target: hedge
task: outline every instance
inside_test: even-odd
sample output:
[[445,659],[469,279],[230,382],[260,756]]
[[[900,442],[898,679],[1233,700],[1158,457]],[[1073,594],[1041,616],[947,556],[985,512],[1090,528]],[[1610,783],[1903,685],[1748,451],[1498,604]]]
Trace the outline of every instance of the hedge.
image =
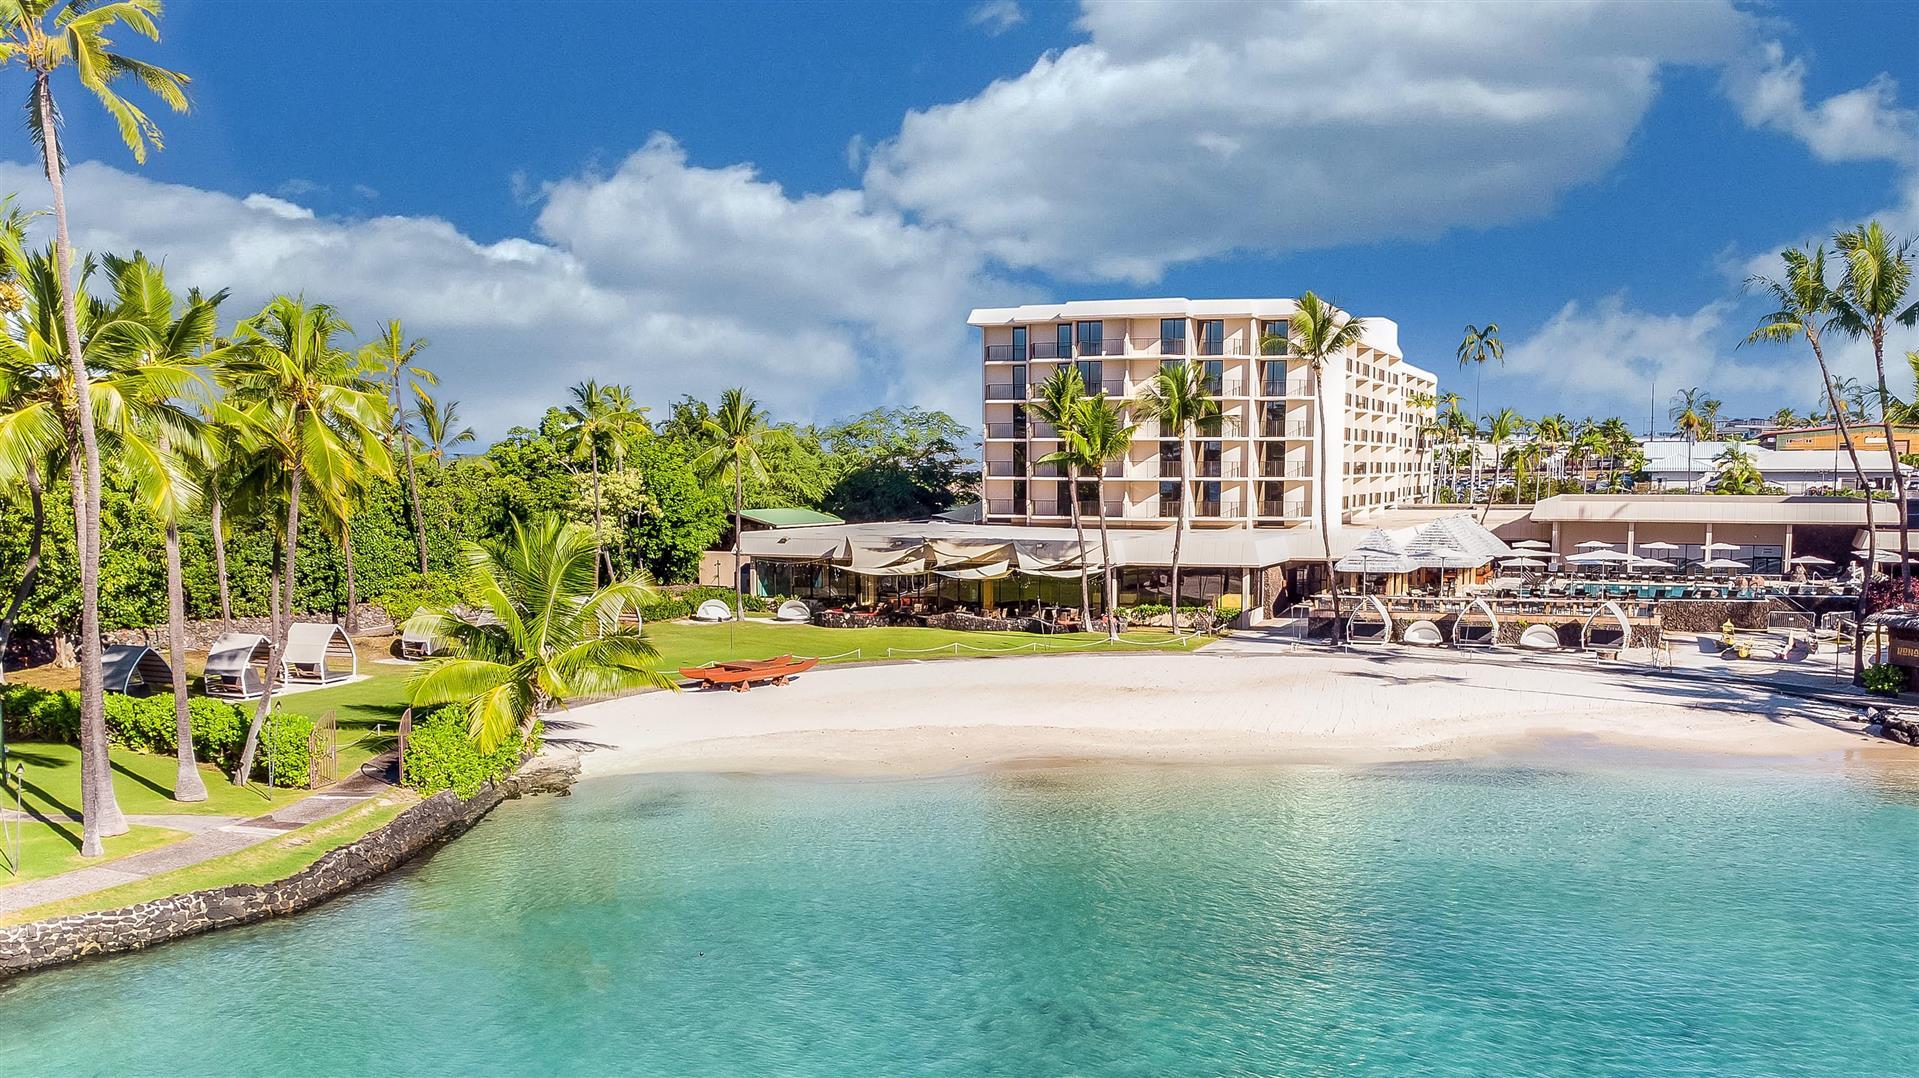
[[[716,598],[732,609],[738,598],[738,593],[731,589],[713,586],[695,586],[663,594],[656,600],[641,607],[642,618],[647,621],[661,621],[690,617],[702,602]],[[766,612],[774,608],[776,601],[765,597],[746,595],[743,603],[748,612]]]
[[425,719],[414,724],[407,741],[403,760],[406,784],[426,796],[450,789],[462,800],[473,797],[486,783],[509,774],[525,756],[538,751],[543,727],[537,723],[524,745],[509,737],[490,754],[482,754],[471,735],[465,709],[454,704],[432,711]]
[[[12,684],[0,690],[6,730],[9,738],[75,744],[79,741],[79,694],[76,690],[50,691]],[[169,692],[141,698],[111,692],[105,695],[105,718],[110,741],[133,751],[169,755],[177,751],[175,700]],[[249,706],[198,696],[188,702],[196,758],[230,772],[236,766],[253,713]],[[275,785],[289,788],[306,786],[309,775],[309,747],[313,724],[310,718],[281,711],[263,728],[260,751],[256,755],[254,778],[266,778],[268,757],[272,757]]]

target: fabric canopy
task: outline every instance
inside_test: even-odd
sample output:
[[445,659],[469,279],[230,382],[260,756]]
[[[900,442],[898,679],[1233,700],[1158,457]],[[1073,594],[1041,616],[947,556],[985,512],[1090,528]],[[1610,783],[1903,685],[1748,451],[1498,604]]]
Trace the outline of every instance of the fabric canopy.
[[1018,540],[1014,544],[1017,571],[1026,575],[1062,578],[1080,576],[1084,562],[1084,571],[1089,573],[1102,572],[1104,568],[1099,559],[1097,547],[1090,543],[1080,552],[1078,542],[1042,540]]
[[907,543],[865,544],[852,544],[850,550],[850,564],[845,567],[849,572],[867,576],[897,576],[923,573],[927,571],[928,551],[925,543],[916,541]]

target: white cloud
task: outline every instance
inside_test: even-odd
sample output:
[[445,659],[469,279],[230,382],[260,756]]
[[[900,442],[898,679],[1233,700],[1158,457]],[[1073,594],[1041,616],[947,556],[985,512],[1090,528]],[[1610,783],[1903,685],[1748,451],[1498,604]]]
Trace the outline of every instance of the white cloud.
[[1025,22],[1026,17],[1017,0],[984,0],[969,11],[967,18],[969,24],[980,28],[990,36],[998,36]]
[[1066,277],[1151,281],[1169,265],[1243,249],[1286,251],[1387,239],[1432,237],[1458,226],[1491,225],[1544,214],[1565,189],[1601,176],[1619,157],[1657,91],[1664,65],[1724,63],[1748,42],[1750,19],[1727,4],[1560,3],[1535,5],[1115,2],[1088,0],[1081,22],[1091,41],[1042,58],[1024,75],[995,83],[970,100],[909,113],[898,135],[875,148],[865,177],[868,190],[933,222],[960,228],[1007,262]]
[[[975,380],[952,375],[976,362],[962,314],[993,289],[977,249],[945,229],[919,227],[849,191],[793,198],[746,166],[711,170],[690,166],[678,144],[659,135],[605,176],[578,175],[547,186],[536,235],[480,244],[441,218],[394,216],[342,221],[263,193],[241,197],[149,180],[99,163],[81,163],[68,176],[77,246],[96,251],[144,250],[164,261],[180,283],[236,290],[226,309],[234,317],[284,291],[335,304],[365,332],[394,316],[433,341],[430,361],[487,434],[532,420],[572,382],[589,377],[632,384],[641,400],[661,404],[684,392],[711,397],[728,384],[743,383],[784,415],[823,418],[884,402],[941,404],[968,420]],[[29,165],[0,162],[0,189],[43,193],[45,180]]]
[[1750,59],[1729,66],[1725,78],[1726,91],[1749,126],[1771,128],[1801,140],[1822,162],[1885,160],[1919,167],[1919,111],[1899,107],[1897,83],[1883,72],[1860,87],[1809,105],[1806,99],[1804,60],[1787,57],[1780,43],[1768,42]]

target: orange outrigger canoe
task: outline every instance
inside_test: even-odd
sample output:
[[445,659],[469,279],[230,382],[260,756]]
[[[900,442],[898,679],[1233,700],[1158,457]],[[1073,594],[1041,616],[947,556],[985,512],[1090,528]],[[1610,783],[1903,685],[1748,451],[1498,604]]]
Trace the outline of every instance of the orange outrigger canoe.
[[713,663],[702,667],[679,669],[681,675],[705,687],[724,688],[734,691],[747,691],[754,683],[786,684],[790,678],[813,668],[818,662],[818,658],[796,658],[790,654],[766,660]]

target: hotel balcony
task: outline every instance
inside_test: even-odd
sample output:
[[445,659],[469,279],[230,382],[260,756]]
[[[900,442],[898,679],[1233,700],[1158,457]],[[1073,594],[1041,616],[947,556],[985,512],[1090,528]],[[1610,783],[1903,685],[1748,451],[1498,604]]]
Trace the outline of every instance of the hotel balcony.
[[1195,464],[1194,474],[1198,478],[1215,478],[1236,479],[1242,477],[1242,465],[1236,461],[1202,460]]
[[1222,498],[1218,500],[1200,500],[1195,502],[1193,515],[1198,518],[1235,518],[1242,515],[1241,502],[1238,498]]
[[1311,436],[1310,424],[1302,421],[1269,421],[1261,422],[1259,429],[1261,438],[1303,438]]
[[1014,383],[988,383],[985,388],[986,399],[990,401],[1001,401],[1022,400],[1026,399],[1027,389],[1026,384]]
[[1009,517],[1027,515],[1018,503],[1012,500],[997,500],[989,499],[986,504],[988,517]]
[[1309,379],[1304,378],[1294,379],[1262,379],[1259,384],[1259,395],[1263,397],[1307,397],[1311,395]]
[[1026,425],[1014,423],[985,423],[986,438],[990,440],[1025,440],[1028,436],[1028,429]]
[[1304,500],[1284,500],[1262,499],[1259,504],[1259,517],[1264,518],[1289,518],[1300,519],[1309,517],[1311,513],[1309,503]]
[[1263,478],[1294,478],[1299,479],[1310,478],[1312,474],[1311,462],[1302,460],[1262,460],[1259,475]]

